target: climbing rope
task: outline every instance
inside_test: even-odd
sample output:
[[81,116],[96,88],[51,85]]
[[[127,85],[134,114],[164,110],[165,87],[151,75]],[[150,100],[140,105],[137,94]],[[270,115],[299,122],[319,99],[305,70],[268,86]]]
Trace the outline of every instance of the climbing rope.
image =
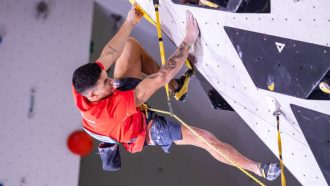
[[[209,147],[220,155],[233,166],[237,168],[252,179],[257,183],[262,186],[265,186],[265,184],[263,183],[254,176],[244,169],[242,168],[220,151],[214,146],[210,143],[193,129],[177,116],[178,115],[173,114],[173,117],[178,121],[185,127],[189,130]],[[171,113],[167,111],[160,110],[148,107],[146,104],[142,104],[140,108],[146,112],[147,112],[147,110],[163,114],[170,115]]]
[[282,156],[282,147],[280,131],[280,121],[279,117],[282,113],[281,111],[277,111],[272,114],[276,117],[277,123],[277,133],[278,147],[280,163],[281,171],[281,182],[282,186],[286,186],[286,180],[284,172],[284,166]]
[[[233,166],[237,168],[243,172],[245,174],[255,181],[260,185],[265,186],[265,184],[264,184],[259,180],[244,169],[242,168],[234,162],[228,158],[225,154],[220,151],[215,147],[199,134],[188,125],[182,120],[177,116],[174,114],[173,113],[173,117],[178,121],[185,127],[187,128],[196,136],[213,150],[219,154],[220,155]],[[147,108],[148,110],[164,114],[170,115],[171,113],[169,112],[156,109],[151,108]]]

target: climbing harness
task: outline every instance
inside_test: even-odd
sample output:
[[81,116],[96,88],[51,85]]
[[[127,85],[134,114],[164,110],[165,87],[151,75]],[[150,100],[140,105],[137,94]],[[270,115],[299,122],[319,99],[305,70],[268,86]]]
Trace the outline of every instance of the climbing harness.
[[95,139],[99,140],[99,141],[108,143],[113,144],[118,144],[118,143],[115,139],[108,137],[110,136],[101,135],[97,134],[90,130],[84,127],[82,127],[85,132]]
[[276,118],[277,122],[277,133],[278,147],[280,163],[281,171],[281,180],[282,186],[286,186],[286,180],[284,172],[284,166],[282,156],[282,147],[280,131],[280,123],[279,116],[283,113],[279,110],[278,110],[273,113],[273,114]]

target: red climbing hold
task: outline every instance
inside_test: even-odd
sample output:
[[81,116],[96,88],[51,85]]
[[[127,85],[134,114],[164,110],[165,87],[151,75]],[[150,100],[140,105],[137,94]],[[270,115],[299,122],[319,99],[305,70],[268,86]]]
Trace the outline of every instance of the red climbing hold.
[[67,141],[68,148],[69,148],[72,153],[82,156],[86,156],[87,155],[92,151],[93,147],[93,141],[91,137],[83,131],[74,131],[69,137]]

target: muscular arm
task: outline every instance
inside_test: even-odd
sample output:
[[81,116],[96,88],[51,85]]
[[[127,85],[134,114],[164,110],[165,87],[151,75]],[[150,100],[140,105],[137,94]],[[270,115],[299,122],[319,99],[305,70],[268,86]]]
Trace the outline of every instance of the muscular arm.
[[199,30],[198,27],[197,22],[194,18],[190,12],[186,12],[186,35],[183,41],[178,48],[175,53],[171,56],[166,64],[162,66],[158,72],[149,76],[142,81],[138,85],[135,89],[135,102],[136,106],[139,106],[149,99],[158,89],[167,84],[170,80],[174,78],[179,71],[183,65],[189,53],[190,46],[195,42],[199,34]]
[[157,90],[166,85],[169,81],[175,77],[175,76],[179,71],[183,65],[189,53],[190,46],[184,41],[180,44],[180,46],[179,47],[173,55],[169,58],[167,63],[161,67],[159,71],[158,72],[147,77],[140,83],[138,85],[135,90],[135,100],[136,106],[140,106],[141,105],[151,97]]
[[108,70],[111,65],[115,63],[115,62],[120,56],[124,48],[126,42],[129,37],[130,34],[134,27],[140,20],[142,16],[142,14],[136,7],[134,4],[132,8],[129,12],[125,21],[113,38],[106,44],[102,51],[100,57],[96,60],[104,65],[106,71],[107,70]]

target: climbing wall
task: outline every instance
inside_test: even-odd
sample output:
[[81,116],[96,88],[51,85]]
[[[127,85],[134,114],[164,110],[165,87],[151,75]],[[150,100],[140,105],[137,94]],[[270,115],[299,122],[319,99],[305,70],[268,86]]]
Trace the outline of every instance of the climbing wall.
[[71,92],[71,80],[73,69],[82,64],[88,62],[91,31],[91,24],[93,3],[89,0],[72,0],[68,1],[52,0],[46,0],[49,11],[48,15],[36,13],[37,0],[0,0],[0,34],[1,38],[0,47],[0,111],[0,185],[7,186],[36,186],[40,185],[49,186],[68,185],[73,186],[78,184],[79,164],[80,158],[69,151],[66,145],[67,137],[75,130],[80,129],[80,117],[73,104]]
[[[330,185],[330,179],[328,163],[329,155],[329,135],[330,109],[330,103],[328,98],[321,100],[309,100],[305,98],[316,88],[318,83],[330,69],[329,47],[330,15],[326,8],[330,6],[329,1],[271,1],[271,9],[269,13],[239,13],[200,7],[193,5],[189,6],[180,4],[176,4],[169,0],[160,2],[160,11],[163,30],[178,47],[184,36],[185,26],[185,11],[190,10],[198,21],[201,33],[201,37],[192,51],[197,58],[196,68],[231,106],[264,143],[272,150],[274,154],[278,155],[277,144],[276,121],[273,112],[277,102],[283,113],[280,117],[280,124],[282,139],[283,157],[285,165],[298,180],[304,185]],[[152,1],[138,1],[151,17],[155,19]],[[275,84],[275,88],[267,88],[273,83]],[[314,125],[318,130],[313,130]]]

